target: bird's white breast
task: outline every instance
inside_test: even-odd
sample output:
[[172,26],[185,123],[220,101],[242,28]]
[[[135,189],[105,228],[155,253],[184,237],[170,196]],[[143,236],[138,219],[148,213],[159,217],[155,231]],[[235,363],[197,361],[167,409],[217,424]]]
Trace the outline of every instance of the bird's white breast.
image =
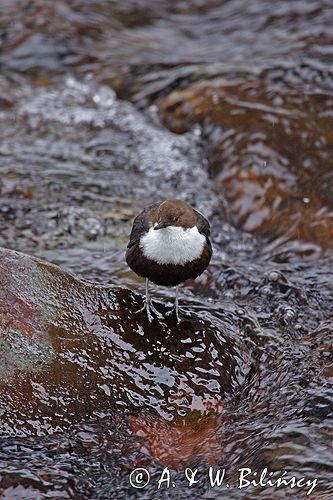
[[172,264],[181,265],[194,260],[201,256],[205,243],[205,236],[200,233],[196,226],[186,229],[176,226],[169,226],[169,227],[157,230],[150,228],[148,232],[140,239],[140,246],[145,257],[160,264]]

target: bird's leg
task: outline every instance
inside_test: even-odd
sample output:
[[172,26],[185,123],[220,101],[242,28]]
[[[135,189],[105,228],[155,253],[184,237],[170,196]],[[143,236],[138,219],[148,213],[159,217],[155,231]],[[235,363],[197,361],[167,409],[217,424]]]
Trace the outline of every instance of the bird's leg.
[[175,298],[174,307],[175,312],[177,320],[177,324],[178,323],[180,322],[179,311],[179,285],[177,285],[176,288]]
[[174,304],[171,310],[166,313],[166,316],[168,316],[174,313],[175,313],[177,321],[177,323],[180,323],[179,306],[179,285],[176,286],[176,291]]
[[153,321],[153,317],[152,313],[159,319],[163,319],[163,315],[154,307],[152,300],[150,297],[149,290],[149,281],[147,277],[146,279],[146,291],[145,296],[144,303],[143,307],[136,311],[136,313],[139,313],[145,310],[146,310],[148,319],[151,323]]

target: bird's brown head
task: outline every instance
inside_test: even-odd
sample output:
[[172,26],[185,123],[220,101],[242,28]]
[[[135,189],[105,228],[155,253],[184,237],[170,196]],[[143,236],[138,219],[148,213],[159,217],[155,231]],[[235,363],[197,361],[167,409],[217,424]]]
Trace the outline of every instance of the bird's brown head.
[[197,221],[196,213],[194,211],[188,204],[181,200],[164,200],[157,208],[153,215],[152,220],[153,225],[155,225],[154,229],[156,230],[164,228],[171,226],[175,226],[182,227],[186,229],[194,227]]

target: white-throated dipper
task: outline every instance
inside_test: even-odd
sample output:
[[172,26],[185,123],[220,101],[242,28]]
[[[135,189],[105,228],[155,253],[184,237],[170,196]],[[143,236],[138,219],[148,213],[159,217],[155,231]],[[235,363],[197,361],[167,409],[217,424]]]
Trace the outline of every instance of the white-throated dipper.
[[210,261],[212,253],[210,238],[210,224],[204,216],[183,201],[170,199],[147,207],[134,219],[126,254],[126,261],[130,268],[138,275],[146,278],[146,294],[144,306],[138,312],[146,309],[149,321],[153,320],[152,313],[161,318],[161,314],[156,310],[149,295],[148,285],[150,280],[157,285],[176,286],[176,295],[174,307],[168,314],[174,311],[179,323],[178,290],[178,285],[188,279],[194,279],[203,273]]

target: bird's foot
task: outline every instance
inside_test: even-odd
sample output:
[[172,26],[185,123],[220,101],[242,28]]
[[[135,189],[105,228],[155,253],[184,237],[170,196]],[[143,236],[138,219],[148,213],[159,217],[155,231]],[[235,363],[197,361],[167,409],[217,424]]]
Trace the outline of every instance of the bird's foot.
[[157,310],[153,304],[152,300],[148,300],[146,299],[145,298],[143,307],[136,311],[135,312],[136,314],[141,312],[146,311],[149,322],[152,322],[154,318],[153,315],[155,315],[159,320],[163,320],[164,318],[162,314]]
[[177,323],[178,325],[181,321],[181,318],[187,314],[185,310],[179,307],[174,305],[170,310],[165,313],[165,316],[170,316],[175,315],[176,317]]

